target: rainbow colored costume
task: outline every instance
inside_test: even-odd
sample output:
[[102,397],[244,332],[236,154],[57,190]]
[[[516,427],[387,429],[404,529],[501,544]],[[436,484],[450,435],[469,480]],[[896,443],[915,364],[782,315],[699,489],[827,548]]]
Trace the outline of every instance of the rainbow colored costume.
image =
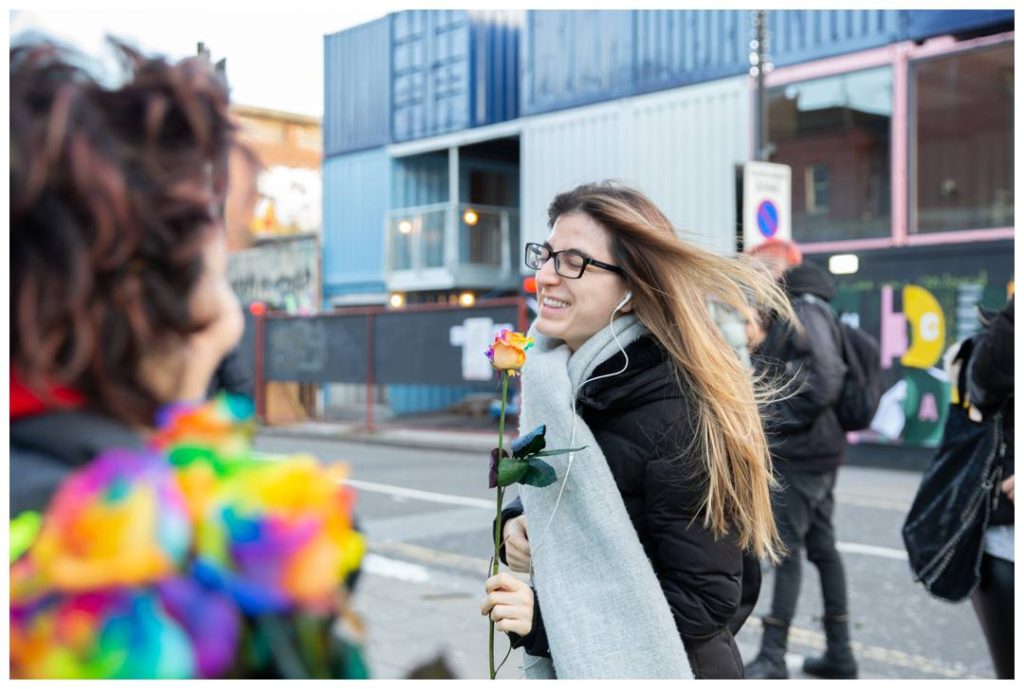
[[12,521],[10,638],[12,678],[366,677],[366,670],[350,631],[360,625],[347,606],[347,578],[359,568],[366,542],[352,524],[354,492],[342,483],[345,467],[322,465],[311,456],[263,457],[251,451],[252,405],[246,398],[223,396],[201,405],[171,405],[162,411],[147,453],[111,449],[65,479],[41,519],[30,514]]

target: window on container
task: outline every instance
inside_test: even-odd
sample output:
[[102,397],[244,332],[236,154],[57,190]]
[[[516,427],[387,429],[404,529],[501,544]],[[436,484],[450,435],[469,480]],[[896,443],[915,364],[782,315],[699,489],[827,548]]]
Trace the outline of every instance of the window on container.
[[921,233],[1007,227],[1014,223],[1013,43],[920,62],[912,65],[913,123],[911,150],[911,232]]
[[829,241],[881,237],[891,235],[891,151],[892,69],[887,66],[776,87],[768,91],[768,117],[771,162],[786,164],[792,168],[792,232],[797,242]]

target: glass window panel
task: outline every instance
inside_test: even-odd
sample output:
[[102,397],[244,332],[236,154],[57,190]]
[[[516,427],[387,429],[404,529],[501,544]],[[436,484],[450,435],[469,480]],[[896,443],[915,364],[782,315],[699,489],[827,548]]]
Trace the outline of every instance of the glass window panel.
[[889,236],[891,232],[891,149],[892,69],[887,66],[776,87],[768,91],[769,138],[772,149],[771,161],[790,165],[792,169],[792,226],[794,239],[799,242],[828,241]]
[[1013,43],[915,63],[911,70],[914,99],[915,128],[912,147],[912,171],[915,176],[911,232],[923,233],[1013,226],[1014,221],[1013,198],[1014,173],[1013,118]]

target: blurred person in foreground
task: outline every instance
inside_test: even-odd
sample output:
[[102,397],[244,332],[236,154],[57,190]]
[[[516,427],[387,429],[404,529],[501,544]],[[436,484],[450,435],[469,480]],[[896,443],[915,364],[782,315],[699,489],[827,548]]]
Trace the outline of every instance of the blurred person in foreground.
[[803,550],[818,570],[821,580],[827,648],[823,657],[806,659],[802,670],[811,675],[833,678],[856,678],[857,668],[850,642],[845,570],[837,549],[833,523],[835,482],[845,449],[845,434],[833,409],[840,395],[846,371],[838,322],[827,303],[836,294],[832,276],[814,264],[804,263],[798,247],[787,240],[774,240],[752,252],[786,290],[802,328],[768,317],[750,326],[764,335],[752,356],[755,372],[789,384],[789,394],[763,408],[765,426],[780,487],[773,495],[775,518],[788,553],[776,569],[770,613],[763,620],[762,643],[757,657],[745,666],[746,679],[788,679],[785,657],[789,627],[794,616],[800,590]]
[[1001,467],[1001,492],[990,517],[984,540],[980,583],[971,600],[985,636],[998,679],[1014,678],[1014,370],[1014,297],[999,314],[987,314],[985,329],[977,336],[968,365],[968,396],[972,404],[987,417],[1001,411],[1005,444]]
[[226,278],[225,228],[220,212],[228,192],[228,154],[239,148],[229,114],[226,88],[203,57],[170,64],[115,43],[125,73],[119,85],[106,85],[81,69],[82,57],[46,42],[15,47],[10,54],[11,152],[11,466],[10,673],[27,678],[365,677],[358,644],[358,620],[350,615],[345,580],[357,570],[365,545],[351,524],[354,494],[340,482],[343,469],[325,468],[311,457],[257,458],[251,453],[251,401],[230,395],[203,402],[212,372],[242,336],[242,313]]

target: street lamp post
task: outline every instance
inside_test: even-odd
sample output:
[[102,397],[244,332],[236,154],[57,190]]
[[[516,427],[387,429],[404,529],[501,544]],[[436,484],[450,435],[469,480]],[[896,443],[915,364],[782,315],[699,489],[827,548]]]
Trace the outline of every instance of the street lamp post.
[[773,66],[767,53],[768,43],[767,19],[765,10],[757,10],[753,13],[753,37],[750,43],[749,61],[751,65],[749,72],[751,76],[756,78],[756,92],[754,158],[761,161],[767,160],[769,156],[768,121],[767,96],[765,85],[765,75],[772,70]]

